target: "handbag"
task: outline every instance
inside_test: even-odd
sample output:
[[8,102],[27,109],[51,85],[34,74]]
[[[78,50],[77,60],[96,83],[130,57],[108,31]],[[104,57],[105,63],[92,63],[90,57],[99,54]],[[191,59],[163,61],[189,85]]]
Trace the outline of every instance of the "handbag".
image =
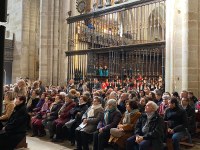
[[114,137],[118,138],[124,135],[125,133],[117,128],[111,128],[110,130],[110,134]]
[[65,123],[65,125],[67,128],[71,128],[74,123],[75,123],[75,119],[70,119],[69,121]]

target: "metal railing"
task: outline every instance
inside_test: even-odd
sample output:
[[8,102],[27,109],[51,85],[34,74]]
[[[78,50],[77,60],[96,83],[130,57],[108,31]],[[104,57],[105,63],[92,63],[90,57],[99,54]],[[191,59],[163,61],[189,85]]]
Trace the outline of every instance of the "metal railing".
[[165,0],[148,0],[144,1],[128,2],[127,3],[99,10],[85,14],[68,18],[67,20],[69,24],[68,49],[66,53],[68,62],[68,79],[79,77],[84,78],[87,76],[96,76],[96,68],[107,66],[109,70],[109,78],[114,78],[114,76],[122,76],[124,73],[128,76],[140,73],[146,76],[153,76],[157,77],[162,74],[164,80],[165,42]]

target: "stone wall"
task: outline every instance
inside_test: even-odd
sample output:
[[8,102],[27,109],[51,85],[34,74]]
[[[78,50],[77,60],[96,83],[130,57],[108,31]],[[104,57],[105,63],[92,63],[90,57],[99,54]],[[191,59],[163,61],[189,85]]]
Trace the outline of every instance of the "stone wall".
[[188,47],[189,51],[188,56],[188,90],[190,90],[194,92],[196,96],[200,96],[200,56],[200,27],[199,29],[200,25],[200,1],[198,0],[189,0],[188,3],[189,4],[188,7],[189,12],[188,15]]

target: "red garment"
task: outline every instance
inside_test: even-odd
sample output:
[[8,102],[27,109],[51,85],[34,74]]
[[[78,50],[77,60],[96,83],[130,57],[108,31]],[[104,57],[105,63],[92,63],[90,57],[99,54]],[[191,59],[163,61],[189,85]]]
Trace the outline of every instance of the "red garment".
[[158,112],[160,115],[164,115],[165,113],[165,111],[168,107],[168,105],[166,105],[163,103],[161,103],[159,107]]
[[107,86],[105,82],[103,82],[101,86],[101,87],[103,90],[107,89]]

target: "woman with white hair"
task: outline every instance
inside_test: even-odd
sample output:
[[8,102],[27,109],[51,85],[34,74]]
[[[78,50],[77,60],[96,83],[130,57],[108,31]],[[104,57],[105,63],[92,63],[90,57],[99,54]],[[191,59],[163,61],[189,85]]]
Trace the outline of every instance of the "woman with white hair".
[[148,150],[151,146],[153,150],[163,150],[163,146],[164,130],[164,123],[163,119],[157,112],[158,107],[156,103],[152,101],[150,101],[146,104],[145,109],[145,113],[141,115],[141,116],[138,120],[135,127],[135,135],[127,139],[126,148],[126,150]]
[[93,134],[93,149],[96,150],[100,150],[104,149],[105,144],[109,142],[108,141],[110,136],[110,129],[112,128],[116,128],[121,119],[122,116],[120,112],[117,108],[117,103],[115,99],[109,99],[107,102],[106,108],[104,112],[104,118],[103,116],[100,122],[99,123],[97,129],[99,130]]
[[169,95],[164,94],[162,97],[163,101],[160,105],[158,111],[158,113],[162,116],[164,116],[166,109],[169,107],[168,102],[171,98]]

